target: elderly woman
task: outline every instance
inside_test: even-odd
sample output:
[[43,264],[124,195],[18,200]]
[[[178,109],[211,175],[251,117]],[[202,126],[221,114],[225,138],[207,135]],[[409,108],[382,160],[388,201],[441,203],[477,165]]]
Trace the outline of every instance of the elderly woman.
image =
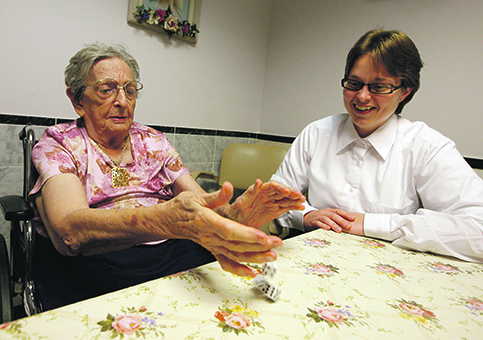
[[36,245],[35,280],[45,310],[49,309],[192,268],[218,259],[223,269],[239,275],[254,276],[254,270],[240,262],[262,263],[276,260],[276,255],[272,249],[282,245],[280,238],[268,236],[257,228],[290,209],[303,209],[304,198],[299,192],[274,182],[263,183],[259,180],[232,204],[228,204],[233,194],[233,187],[226,182],[217,193],[208,194],[195,182],[181,161],[179,155],[162,133],[132,121],[136,102],[143,87],[139,80],[139,65],[122,47],[92,44],[79,51],[71,60],[65,72],[66,92],[80,118],[76,122],[49,127],[33,151],[33,159],[40,176],[30,195],[38,216],[36,220],[37,238]]
[[387,240],[400,247],[452,256],[468,261],[483,262],[483,182],[468,165],[450,140],[421,122],[410,122],[399,115],[419,88],[422,63],[418,50],[410,38],[401,31],[372,30],[363,35],[348,53],[344,77],[341,82],[345,107],[348,113],[328,117],[309,124],[296,139],[283,162],[272,179],[307,193],[306,209],[302,211],[291,211],[279,218],[280,224],[306,231],[316,228],[330,229]]

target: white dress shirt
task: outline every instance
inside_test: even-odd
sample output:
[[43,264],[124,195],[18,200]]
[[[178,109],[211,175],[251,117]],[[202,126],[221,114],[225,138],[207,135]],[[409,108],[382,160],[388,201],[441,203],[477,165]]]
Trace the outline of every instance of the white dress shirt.
[[483,181],[471,168],[457,150],[454,142],[421,122],[413,122],[394,114],[387,122],[366,138],[359,137],[348,114],[341,114],[328,117],[309,124],[296,139],[272,180],[276,181],[299,190],[307,195],[306,209],[302,211],[292,211],[279,217],[278,222],[283,226],[303,230],[303,216],[309,211],[327,208],[338,208],[357,213],[365,213],[364,230],[366,236],[387,240],[400,247],[452,256],[469,261],[483,262]]

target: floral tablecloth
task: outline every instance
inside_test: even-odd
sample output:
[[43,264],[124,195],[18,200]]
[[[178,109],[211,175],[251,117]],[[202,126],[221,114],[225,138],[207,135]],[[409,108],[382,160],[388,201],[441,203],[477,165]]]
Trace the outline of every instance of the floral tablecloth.
[[400,249],[385,242],[351,235],[318,230],[285,241],[283,247],[278,249],[277,274],[271,281],[283,290],[278,302],[269,301],[259,290],[253,288],[251,279],[237,277],[221,270],[215,263],[169,277],[160,279],[0,326],[0,339],[120,339],[143,338],[188,339],[242,339],[247,337],[265,339],[399,339],[483,339],[483,265],[463,262],[458,260]]

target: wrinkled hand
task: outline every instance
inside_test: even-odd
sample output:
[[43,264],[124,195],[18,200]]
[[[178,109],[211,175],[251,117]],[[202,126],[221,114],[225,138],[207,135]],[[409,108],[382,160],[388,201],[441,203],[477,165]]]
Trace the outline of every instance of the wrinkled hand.
[[364,235],[364,230],[363,226],[364,218],[364,214],[350,212],[340,209],[325,208],[325,209],[311,211],[304,216],[303,222],[306,230],[312,230],[317,228],[321,228],[327,230],[331,229],[339,233],[344,232],[359,235]]
[[258,179],[255,183],[246,190],[242,195],[237,198],[233,204],[226,209],[225,215],[231,219],[252,227],[259,228],[282,214],[291,210],[304,210],[305,197],[298,191],[274,181],[263,183]]
[[228,203],[233,195],[233,186],[228,182],[223,184],[221,190],[208,194],[195,194],[191,192],[183,192],[169,202],[172,213],[169,221],[171,238],[183,238],[193,240],[214,254],[223,269],[237,275],[255,277],[255,272],[251,268],[239,262],[262,263],[276,261],[277,255],[271,249],[282,246],[282,242],[278,237],[270,236],[259,230],[222,217],[212,210]]

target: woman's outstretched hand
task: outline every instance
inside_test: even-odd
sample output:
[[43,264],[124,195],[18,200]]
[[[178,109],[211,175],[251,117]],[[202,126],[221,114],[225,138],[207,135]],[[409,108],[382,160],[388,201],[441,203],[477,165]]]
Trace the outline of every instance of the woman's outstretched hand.
[[[204,247],[215,255],[223,269],[236,275],[254,277],[257,273],[241,262],[262,263],[276,261],[277,255],[272,249],[282,246],[282,240],[275,236],[268,235],[257,229],[219,215],[213,210],[227,205],[233,194],[233,188],[231,184],[226,182],[219,191],[207,194],[198,194],[190,192],[183,192],[170,201],[162,205],[170,205],[171,212],[169,224],[168,238],[181,238],[190,239]],[[299,197],[296,193],[280,185],[262,185],[261,181],[249,189],[249,194],[241,202],[235,203],[244,214],[236,215],[244,217],[243,222],[247,224],[252,220],[254,224],[258,218],[263,220],[256,224],[261,225],[282,213],[298,206],[299,202],[304,202],[299,198],[288,198],[288,196]],[[275,208],[274,202],[278,202]],[[251,214],[250,209],[255,210]]]
[[225,216],[233,220],[252,227],[259,228],[279,216],[291,210],[304,210],[305,197],[298,191],[274,181],[263,183],[258,179],[255,183],[246,190],[242,195],[237,198],[233,204],[226,208]]

